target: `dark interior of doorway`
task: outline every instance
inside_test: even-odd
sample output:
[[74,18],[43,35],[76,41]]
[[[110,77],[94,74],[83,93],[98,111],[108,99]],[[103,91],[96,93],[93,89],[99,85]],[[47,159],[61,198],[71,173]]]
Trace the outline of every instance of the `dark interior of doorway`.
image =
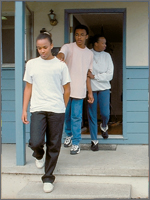
[[[79,13],[81,14],[74,14],[73,17],[73,29],[76,25],[80,24],[84,24],[87,25],[90,31],[88,32],[90,32],[89,36],[92,35],[96,34],[101,33],[106,37],[107,43],[107,47],[106,51],[109,52],[112,58],[114,65],[114,74],[113,79],[111,82],[111,92],[110,109],[110,113],[109,128],[108,133],[111,135],[122,135],[122,104],[123,106],[122,97],[122,87],[123,83],[122,79],[123,71],[122,67],[123,65],[123,57],[122,53],[123,45],[123,13],[89,13],[83,14]],[[86,98],[84,101],[83,112],[82,133],[83,134],[89,134],[89,130],[87,116],[87,107]],[[100,109],[98,105],[97,115],[98,119],[97,127],[98,125],[98,134],[101,134],[100,127],[101,120],[100,113]],[[90,44],[88,39],[86,44],[88,48],[92,48]]]

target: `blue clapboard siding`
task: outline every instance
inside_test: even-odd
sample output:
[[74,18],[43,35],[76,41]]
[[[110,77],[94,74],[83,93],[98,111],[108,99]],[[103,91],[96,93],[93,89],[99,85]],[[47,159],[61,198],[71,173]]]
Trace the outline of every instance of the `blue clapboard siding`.
[[149,140],[148,135],[147,133],[145,134],[141,134],[141,131],[139,134],[138,131],[135,135],[134,133],[132,134],[133,133],[128,134],[128,140],[127,144],[148,144],[148,138]]
[[131,112],[132,111],[133,112],[140,111],[144,112],[147,111],[148,107],[148,101],[127,101],[127,112]]
[[15,131],[16,133],[15,128],[15,122],[9,122],[11,121],[3,122],[3,118],[2,120],[2,143],[16,143],[16,138]]
[[[149,72],[148,68],[143,68],[139,69],[135,68],[126,68],[126,76],[125,80],[123,84],[126,84],[126,90],[122,92],[126,95],[126,101],[124,102],[126,109],[123,114],[123,127],[125,126],[126,133],[123,132],[124,139],[108,139],[107,141],[102,139],[99,143],[104,143],[109,144],[113,143],[118,144],[147,144],[148,142],[148,87]],[[2,114],[1,112],[2,118],[2,143],[16,143],[15,126],[15,69],[2,69],[2,78],[1,82],[2,88]],[[28,144],[30,128],[30,124],[25,126],[26,132],[26,141]],[[83,137],[82,142],[90,143],[90,139],[84,139]],[[28,109],[28,119],[30,122],[30,117],[29,108]]]
[[130,122],[128,123],[135,122],[140,122],[144,123],[147,122],[148,124],[148,112],[127,112],[127,123]]
[[2,121],[5,122],[9,121],[10,122],[15,122],[15,111],[2,111]]
[[15,132],[15,73],[14,68],[10,69],[2,69],[1,76],[2,74],[1,84],[2,102],[2,114],[1,112],[2,120],[2,143],[15,143],[16,139]]
[[[2,77],[1,82],[2,103],[2,110],[1,114],[2,118],[2,143],[16,143],[16,137],[15,132],[16,134],[15,127],[15,69],[13,68],[3,68],[1,74]],[[29,125],[27,125],[26,130],[26,142],[28,142],[29,138]],[[20,118],[21,120],[21,115]],[[29,116],[28,118],[30,119]],[[30,117],[30,114],[29,115]]]
[[2,143],[15,143],[16,138],[15,133],[15,73],[14,69],[2,69],[1,76],[2,74],[1,84],[2,102],[2,114],[1,112],[2,120]]
[[130,133],[136,133],[147,134],[148,132],[148,123],[139,123],[133,122],[135,123],[127,123],[127,132]]
[[15,90],[8,90],[2,89],[2,101],[15,101]]
[[3,91],[4,90],[7,89],[5,90],[9,89],[10,90],[15,88],[15,80],[13,79],[9,79],[11,80],[7,79],[3,80],[2,78],[2,83],[1,83]]
[[3,67],[1,74],[2,78],[2,80],[6,80],[15,79],[15,72],[14,68],[10,69],[6,68],[8,69],[4,69]]
[[131,68],[127,68],[126,71],[126,78],[128,79],[132,78],[130,79],[149,79],[149,71],[147,70],[149,70],[147,66],[146,68],[144,67],[139,68],[139,69],[135,67],[136,68],[129,67]]
[[15,101],[5,100],[3,100],[2,103],[2,111],[15,111]]
[[127,97],[127,101],[148,101],[148,90],[127,90],[126,93]]
[[146,90],[144,89],[148,90],[148,79],[127,79],[127,89],[132,90],[132,89],[135,90]]
[[127,127],[126,128],[128,141],[128,144],[148,144],[148,100],[149,96],[148,92],[149,84],[149,69],[147,68],[142,67],[138,69],[136,68],[127,68],[126,71],[126,83],[123,84],[126,84],[126,115],[125,113],[126,119],[126,124],[123,125]]

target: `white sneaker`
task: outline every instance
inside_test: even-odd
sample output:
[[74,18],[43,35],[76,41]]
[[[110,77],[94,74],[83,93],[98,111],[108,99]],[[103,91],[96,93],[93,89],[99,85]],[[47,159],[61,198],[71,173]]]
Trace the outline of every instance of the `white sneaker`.
[[73,155],[78,154],[80,151],[80,147],[77,145],[72,145],[72,147],[70,151],[70,154]]
[[45,182],[43,188],[44,192],[48,193],[51,192],[52,192],[52,191],[54,187],[52,183]]
[[39,160],[37,159],[36,158],[35,163],[38,169],[39,167],[39,169],[43,168],[45,163],[44,164],[44,159],[43,158]]
[[72,139],[71,141],[72,136],[70,137],[66,137],[65,141],[64,142],[64,147],[70,147],[72,144]]

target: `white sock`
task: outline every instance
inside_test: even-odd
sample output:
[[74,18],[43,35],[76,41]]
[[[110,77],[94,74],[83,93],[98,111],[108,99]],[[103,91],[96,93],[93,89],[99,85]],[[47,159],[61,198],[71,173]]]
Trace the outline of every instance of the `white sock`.
[[98,140],[92,140],[92,141],[95,145],[98,144]]
[[102,127],[102,124],[100,124],[100,127],[102,131],[106,132],[108,129],[108,124],[106,127]]

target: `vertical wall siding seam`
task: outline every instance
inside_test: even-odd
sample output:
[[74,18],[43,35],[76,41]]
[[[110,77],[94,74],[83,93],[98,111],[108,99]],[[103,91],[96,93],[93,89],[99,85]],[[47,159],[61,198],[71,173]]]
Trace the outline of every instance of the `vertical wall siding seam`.
[[25,133],[24,126],[21,120],[22,109],[23,95],[23,83],[22,79],[23,75],[25,61],[24,60],[24,43],[25,23],[25,2],[17,1],[15,3],[15,99],[16,119],[16,164],[19,165],[25,165],[26,161],[25,150]]

